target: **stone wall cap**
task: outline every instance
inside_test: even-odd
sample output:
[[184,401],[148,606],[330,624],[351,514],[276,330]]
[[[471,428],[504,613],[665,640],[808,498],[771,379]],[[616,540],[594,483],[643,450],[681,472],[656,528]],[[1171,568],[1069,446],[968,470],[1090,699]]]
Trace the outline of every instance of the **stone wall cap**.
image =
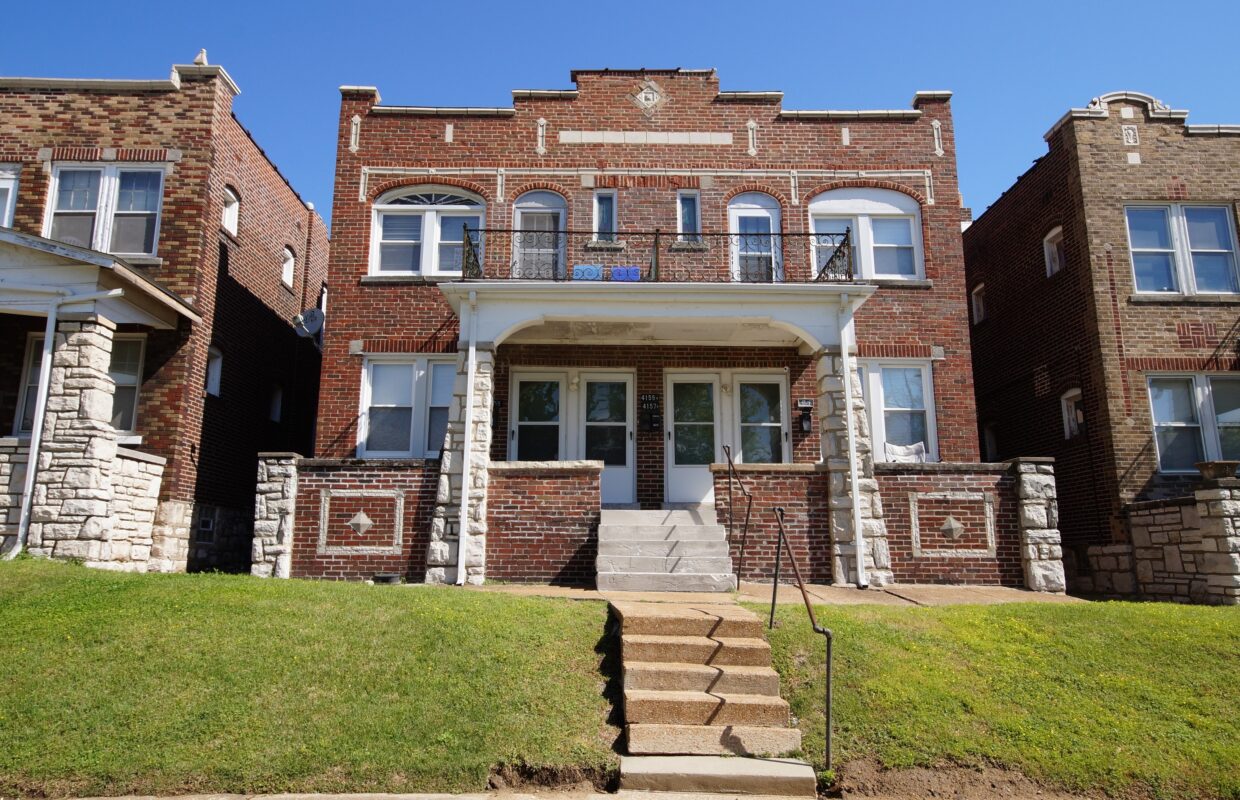
[[1037,464],[1053,464],[1056,458],[1049,456],[1025,456],[1008,459],[998,463],[1007,464],[1030,463]]
[[162,466],[167,464],[167,458],[141,451],[117,447],[117,458],[127,458],[132,460],[145,462]]
[[1008,462],[932,462],[916,463],[894,462],[879,462],[875,461],[874,468],[876,473],[893,474],[939,474],[954,473],[958,474],[975,473],[997,474],[1009,472],[1012,465]]
[[259,459],[282,458],[293,458],[300,459],[304,458],[301,454],[294,452],[270,451],[272,452],[259,452],[257,455]]
[[5,436],[7,437],[0,437],[0,447],[19,447],[23,445],[29,446],[29,437]]
[[[319,468],[366,468],[379,470],[388,469],[423,468],[431,464],[440,464],[440,459],[425,458],[419,459],[413,458],[310,458],[297,457],[298,466],[302,469]],[[289,457],[296,454],[289,454],[284,457]]]
[[487,468],[492,472],[520,473],[525,472],[569,472],[578,471],[601,472],[604,467],[604,462],[600,460],[567,460],[565,461],[491,461]]
[[1129,514],[1162,508],[1195,505],[1196,501],[1195,497],[1191,495],[1184,496],[1131,502],[1122,507],[1123,513]]
[[[829,471],[828,465],[824,463],[758,463],[752,464],[738,463],[733,466],[738,473],[806,473],[825,472]],[[725,463],[714,463],[709,466],[711,473],[727,473],[729,466]]]

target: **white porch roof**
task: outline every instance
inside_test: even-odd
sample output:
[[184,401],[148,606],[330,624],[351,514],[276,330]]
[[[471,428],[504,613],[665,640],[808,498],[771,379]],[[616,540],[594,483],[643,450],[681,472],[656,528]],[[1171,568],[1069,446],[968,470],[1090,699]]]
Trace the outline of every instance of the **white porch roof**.
[[468,325],[477,346],[497,346],[503,343],[652,344],[765,347],[788,346],[810,353],[841,345],[841,326],[877,288],[868,284],[642,283],[469,281],[438,284],[462,322],[462,344],[471,334],[463,314],[473,311]]
[[159,329],[174,329],[182,316],[193,322],[201,322],[201,316],[189,302],[144,274],[140,270],[115,256],[0,227],[0,313],[47,316],[50,299],[95,294],[120,288],[123,296],[98,298],[80,303],[62,302],[59,314],[97,314],[119,324],[137,324]]

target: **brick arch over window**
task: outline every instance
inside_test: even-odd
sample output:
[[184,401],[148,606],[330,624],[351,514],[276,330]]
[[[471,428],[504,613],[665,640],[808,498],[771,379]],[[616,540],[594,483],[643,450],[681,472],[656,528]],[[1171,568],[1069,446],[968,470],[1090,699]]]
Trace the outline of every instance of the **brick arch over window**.
[[368,202],[373,204],[376,200],[384,194],[405,186],[434,186],[453,187],[465,190],[480,196],[488,205],[493,201],[493,193],[480,185],[473,182],[450,177],[446,177],[434,175],[412,176],[389,181],[371,189],[368,194]]
[[549,191],[560,195],[567,202],[570,196],[568,189],[562,185],[547,181],[534,181],[522,185],[517,189],[509,194],[507,199],[509,203],[513,203],[522,195],[534,191]]
[[724,195],[722,204],[721,231],[729,231],[729,205],[734,198],[740,195],[748,193],[757,193],[767,195],[774,199],[779,205],[779,217],[780,233],[784,233],[785,220],[787,216],[785,212],[789,204],[787,197],[781,192],[767,185],[754,182],[746,182],[732,188]]
[[924,207],[928,204],[925,195],[906,185],[891,181],[871,179],[845,179],[828,182],[815,187],[803,195],[802,203],[807,206],[815,197],[826,192],[846,188],[865,188],[889,190],[904,194],[916,200],[920,206]]

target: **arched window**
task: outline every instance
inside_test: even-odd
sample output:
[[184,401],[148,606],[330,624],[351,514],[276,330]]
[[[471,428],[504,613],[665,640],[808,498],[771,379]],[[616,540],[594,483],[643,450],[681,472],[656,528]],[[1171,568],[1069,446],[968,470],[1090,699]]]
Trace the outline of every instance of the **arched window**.
[[773,196],[757,192],[750,192],[737,195],[728,202],[728,213],[733,279],[742,282],[777,282],[783,280],[782,257],[780,239],[780,204]]
[[295,278],[296,262],[295,254],[291,248],[287,247],[283,248],[281,278],[284,285],[289,288],[293,287]]
[[525,193],[519,196],[514,204],[514,256],[513,269],[514,277],[545,279],[550,280],[564,277],[565,252],[565,232],[567,225],[567,203],[564,197],[552,191],[539,190]]
[[225,186],[224,193],[221,227],[234,237],[238,235],[239,223],[239,213],[240,199],[238,193],[231,186]]
[[370,274],[398,275],[451,276],[461,274],[464,254],[465,229],[470,230],[470,239],[477,245],[484,218],[484,202],[475,195],[449,187],[420,186],[397,189],[380,197],[373,209]]
[[811,230],[833,244],[824,247],[815,242],[816,266],[821,268],[820,258],[829,257],[836,241],[847,230],[850,236],[854,271],[860,278],[903,279],[918,279],[924,277],[924,262],[921,234],[920,205],[915,199],[901,192],[891,190],[859,187],[832,190],[816,196],[809,204]]

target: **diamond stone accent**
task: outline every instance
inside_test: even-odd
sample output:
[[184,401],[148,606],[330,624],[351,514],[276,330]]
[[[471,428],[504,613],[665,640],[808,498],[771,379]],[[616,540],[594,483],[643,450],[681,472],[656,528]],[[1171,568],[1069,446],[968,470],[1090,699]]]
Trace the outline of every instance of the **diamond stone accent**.
[[364,535],[373,525],[372,521],[364,512],[360,511],[346,524],[351,528],[359,535]]
[[964,531],[964,526],[953,516],[948,516],[939,530],[947,537],[954,540],[960,538]]

